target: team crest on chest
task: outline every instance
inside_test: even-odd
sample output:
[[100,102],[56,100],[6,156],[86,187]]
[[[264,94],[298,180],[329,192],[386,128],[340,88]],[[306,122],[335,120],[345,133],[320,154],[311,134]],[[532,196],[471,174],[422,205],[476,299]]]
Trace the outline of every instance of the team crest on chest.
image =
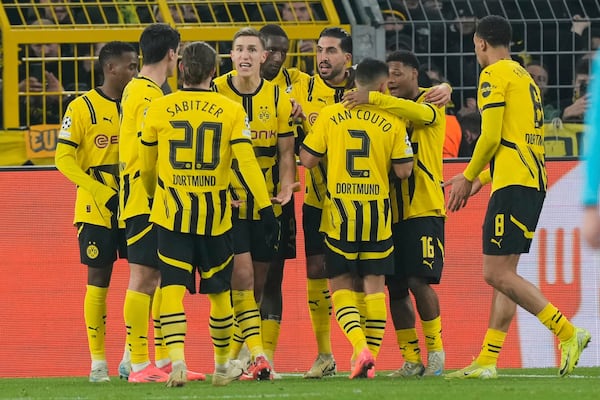
[[260,106],[259,110],[258,115],[259,120],[264,123],[267,123],[270,118],[270,113],[268,107],[269,106]]

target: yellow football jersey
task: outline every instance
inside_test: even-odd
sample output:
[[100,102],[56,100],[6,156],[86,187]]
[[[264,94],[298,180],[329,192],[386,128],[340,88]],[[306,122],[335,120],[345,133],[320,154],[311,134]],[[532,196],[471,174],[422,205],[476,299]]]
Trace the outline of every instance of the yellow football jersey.
[[119,186],[118,155],[120,102],[109,98],[99,89],[93,89],[72,101],[66,110],[59,135],[56,151],[56,165],[65,176],[77,185],[74,222],[82,222],[111,228],[111,212],[102,203],[109,199],[100,202],[93,195],[94,187],[98,182],[111,188],[117,193]]
[[414,155],[413,159],[414,163],[413,172],[409,178],[401,180],[392,178],[391,185],[392,214],[394,223],[411,218],[429,216],[446,216],[444,193],[441,185],[443,181],[443,146],[445,138],[445,107],[440,108],[425,102],[425,96],[429,89],[420,89],[417,97],[413,100],[392,97],[376,92],[371,92],[369,98],[370,102],[404,119],[407,125],[408,136],[411,142]]
[[[245,112],[242,106],[220,94],[204,90],[185,89],[154,100],[147,112],[143,125],[140,154],[143,181],[150,192],[154,191],[154,203],[150,220],[170,230],[186,233],[215,236],[223,234],[231,228],[231,204],[227,192],[230,184],[232,159],[235,153],[242,168],[241,175],[250,192],[259,194],[255,199],[258,209],[270,206],[270,198],[260,170],[253,153],[250,140],[251,134]],[[153,173],[156,164],[157,180]]]
[[391,237],[391,216],[389,192],[389,175],[393,163],[412,162],[413,152],[406,134],[406,125],[402,120],[390,113],[373,105],[362,105],[348,111],[342,104],[336,104],[322,109],[303,145],[305,150],[318,157],[328,154],[327,187],[327,196],[324,202],[321,229],[329,238],[353,242],[362,241],[381,241]]
[[[317,74],[300,83],[298,90],[294,89],[295,97],[300,103],[306,116],[304,123],[304,132],[309,133],[321,110],[326,106],[341,102],[346,88],[346,84],[339,86],[330,86]],[[327,157],[324,157],[316,168],[306,169],[305,174],[305,192],[304,203],[313,207],[322,208],[326,195]]]
[[501,60],[481,70],[478,92],[478,103],[482,116],[482,131],[471,160],[464,173],[468,180],[474,180],[489,161],[492,180],[492,192],[511,185],[517,185],[534,188],[540,191],[545,191],[547,186],[547,176],[545,166],[543,112],[540,90],[526,70],[513,60]]
[[[224,78],[218,78],[213,81],[213,89],[219,93],[243,106],[248,116],[251,132],[251,139],[255,154],[264,176],[269,192],[272,196],[276,196],[279,191],[279,176],[277,164],[278,138],[294,136],[291,117],[291,103],[288,94],[281,92],[278,87],[263,79],[255,92],[251,94],[242,94],[233,86],[232,75]],[[235,159],[232,168],[231,192],[234,199],[242,201],[239,211],[239,219],[259,220],[258,208],[242,177]],[[277,216],[281,214],[281,206],[276,205],[274,209]]]
[[153,100],[163,96],[163,92],[157,83],[146,77],[140,76],[132,79],[124,89],[122,103],[121,127],[119,147],[119,156],[121,185],[120,196],[120,220],[124,220],[138,215],[149,214],[150,210],[146,193],[140,179],[139,150],[139,143],[142,123],[145,111]]

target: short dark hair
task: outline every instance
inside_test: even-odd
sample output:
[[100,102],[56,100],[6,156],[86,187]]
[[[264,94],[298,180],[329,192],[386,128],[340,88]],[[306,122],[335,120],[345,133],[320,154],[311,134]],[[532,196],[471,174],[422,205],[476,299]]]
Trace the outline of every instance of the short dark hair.
[[408,66],[410,66],[418,70],[419,70],[420,64],[415,54],[409,51],[405,50],[398,50],[390,53],[387,57],[386,62],[400,62]]
[[103,68],[107,65],[110,59],[121,57],[125,53],[134,52],[132,53],[137,53],[136,49],[132,44],[120,41],[112,41],[105,44],[101,49],[99,53],[98,59],[99,65]]
[[208,43],[201,41],[196,41],[185,46],[182,55],[181,64],[182,62],[182,77],[184,84],[193,85],[199,84],[207,80],[215,70],[217,62],[217,53]]
[[345,30],[341,28],[337,27],[333,27],[329,28],[326,28],[320,33],[319,38],[326,37],[331,37],[340,39],[340,47],[343,52],[347,53],[352,54],[353,49],[353,45],[352,38],[349,33]]
[[576,62],[575,67],[575,74],[578,75],[589,75],[590,73],[590,60],[587,58],[581,58]]
[[512,39],[512,28],[509,22],[503,17],[495,15],[490,15],[485,17],[484,17],[478,21],[476,29],[476,35],[487,42],[493,47],[498,47],[502,46],[508,48]]
[[250,37],[257,37],[260,41],[261,44],[263,48],[266,48],[266,45],[265,40],[263,36],[259,31],[254,28],[250,27],[244,27],[239,30],[235,33],[233,38],[232,43],[236,41],[239,37],[249,36]]
[[154,23],[145,28],[140,38],[140,49],[142,53],[144,64],[155,64],[163,60],[170,50],[176,50],[180,43],[180,36],[179,32],[167,24],[161,23]]
[[288,35],[286,33],[279,25],[273,24],[268,24],[264,26],[259,30],[259,31],[262,36],[266,39],[267,37],[276,36],[283,37],[287,39],[288,39]]
[[356,69],[355,80],[358,84],[363,86],[367,86],[376,82],[380,77],[389,77],[389,71],[388,67],[386,63],[380,60],[373,58],[367,57],[362,60],[357,64]]

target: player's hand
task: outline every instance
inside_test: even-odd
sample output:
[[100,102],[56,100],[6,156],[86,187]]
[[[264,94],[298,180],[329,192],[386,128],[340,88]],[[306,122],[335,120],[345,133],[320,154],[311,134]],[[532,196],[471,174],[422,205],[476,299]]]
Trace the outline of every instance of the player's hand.
[[290,97],[290,101],[292,105],[291,118],[296,122],[302,121],[306,119],[306,115],[304,113],[300,104],[295,99],[291,98]]
[[451,97],[452,91],[449,85],[444,83],[434,86],[426,93],[425,97],[425,101],[434,105],[438,107],[443,107],[451,101]]
[[470,196],[473,196],[479,192],[484,185],[482,183],[478,176],[472,183],[471,192],[470,191]]
[[467,180],[462,173],[455,176],[448,181],[444,182],[443,187],[451,187],[449,195],[449,198],[447,207],[449,211],[457,211],[466,205],[469,197],[471,193],[472,186],[472,182]]
[[232,198],[231,203],[232,208],[238,208],[245,202],[242,200],[237,200],[233,199]]
[[343,96],[342,103],[346,108],[351,109],[359,105],[364,104],[369,104],[369,91],[365,90],[355,90],[346,92]]
[[587,243],[593,248],[600,249],[600,216],[599,211],[597,206],[591,206],[585,208],[584,214],[584,218],[582,230],[582,235]]
[[281,190],[276,197],[271,197],[271,202],[274,204],[279,204],[284,205],[291,201],[293,193],[300,190],[300,183],[298,182],[291,183],[293,184],[282,186]]
[[280,237],[280,224],[278,220],[275,216],[272,206],[268,206],[260,210],[259,211],[260,218],[264,225],[265,229],[265,242],[269,248],[272,248],[277,253],[279,245]]

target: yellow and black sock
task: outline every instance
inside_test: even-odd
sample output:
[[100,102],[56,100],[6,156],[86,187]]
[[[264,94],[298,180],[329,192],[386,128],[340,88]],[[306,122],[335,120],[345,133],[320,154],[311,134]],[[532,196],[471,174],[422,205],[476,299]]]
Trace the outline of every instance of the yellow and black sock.
[[374,357],[377,358],[384,335],[387,318],[387,311],[385,298],[385,294],[382,292],[364,296],[366,315],[365,327],[364,329],[368,347]]
[[334,291],[332,298],[335,309],[335,315],[340,327],[352,345],[354,350],[354,354],[359,354],[367,345],[367,341],[363,331],[360,325],[360,315],[358,309],[355,304],[355,298],[352,291],[345,289]]
[[151,297],[146,294],[127,289],[124,304],[124,317],[127,333],[127,343],[130,351],[132,367],[137,373],[136,365],[144,364],[149,362],[148,347],[148,316],[150,312],[151,301]]
[[90,285],[87,285],[84,301],[84,318],[86,325],[89,349],[92,361],[101,361],[106,360],[105,348],[106,320],[106,300],[108,289]]
[[561,342],[568,340],[574,335],[575,329],[573,325],[555,306],[550,303],[548,303],[541,312],[537,314],[537,318],[552,332],[556,335]]
[[162,367],[166,365],[170,362],[169,353],[166,343],[163,338],[163,335],[161,327],[160,314],[161,316],[162,288],[156,287],[152,300],[152,315],[154,339],[155,361],[158,368]]
[[233,321],[233,310],[231,302],[231,292],[228,290],[224,292],[216,294],[209,294],[208,298],[210,302],[209,331],[212,340],[214,351],[215,365],[225,365],[229,358],[231,338],[234,330]]
[[274,353],[277,347],[280,330],[280,321],[272,319],[266,319],[262,321],[262,336],[264,353],[271,362],[274,358]]
[[173,363],[185,360],[184,345],[185,347],[185,338],[187,331],[187,320],[183,304],[183,300],[187,286],[181,285],[169,285],[162,288],[163,293],[160,311],[160,321],[162,328],[162,333],[164,336],[164,341],[168,349],[168,356]]
[[398,345],[405,362],[418,363],[422,363],[418,339],[417,332],[415,328],[411,328],[409,329],[404,329],[396,330],[396,336]]
[[261,322],[260,313],[252,290],[233,290],[232,293],[233,306],[236,319],[243,336],[243,340],[248,346],[253,358],[263,353],[261,330]]
[[321,354],[332,354],[331,337],[331,316],[332,310],[331,297],[327,279],[307,279],[307,291],[309,311],[313,331],[317,342],[318,352]]
[[443,351],[442,330],[441,321],[441,317],[439,316],[434,319],[429,321],[425,321],[421,320],[421,324],[423,329],[423,333],[425,337],[426,345],[428,353],[439,351]]
[[496,365],[501,350],[507,334],[506,332],[488,328],[484,340],[479,356],[476,358],[475,362],[481,366],[492,365]]

